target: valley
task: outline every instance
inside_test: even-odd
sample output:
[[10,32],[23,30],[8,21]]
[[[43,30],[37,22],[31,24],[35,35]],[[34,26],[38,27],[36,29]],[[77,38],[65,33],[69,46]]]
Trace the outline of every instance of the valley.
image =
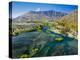
[[78,29],[77,26],[77,22],[75,22],[77,19],[77,10],[75,10],[72,12],[68,14],[60,12],[56,12],[51,10],[49,11],[41,11],[35,12],[37,11],[32,11],[16,18],[12,20],[12,31],[11,29],[10,34],[12,37],[12,55],[13,53],[12,57],[15,58],[25,58],[34,57],[49,56],[56,56],[60,55],[58,56],[65,55],[73,55],[78,54],[78,47],[77,32],[78,32],[77,29]]

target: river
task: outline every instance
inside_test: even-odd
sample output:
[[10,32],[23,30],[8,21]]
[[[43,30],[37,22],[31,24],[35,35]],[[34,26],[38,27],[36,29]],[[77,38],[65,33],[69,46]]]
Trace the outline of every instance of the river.
[[[23,54],[26,50],[27,46],[32,46],[33,47],[37,46],[39,48],[37,52],[33,55],[32,56],[32,57],[36,57],[51,56],[66,55],[73,55],[78,54],[78,40],[77,40],[73,38],[67,37],[69,36],[64,36],[61,34],[56,33],[48,30],[49,29],[45,27],[45,28],[42,29],[42,32],[35,31],[31,32],[25,32],[20,34],[16,36],[13,36],[12,39],[12,54],[13,58],[17,58],[17,56],[20,56],[18,55]],[[58,41],[55,40],[55,38],[59,38],[60,36],[63,40],[58,42]]]

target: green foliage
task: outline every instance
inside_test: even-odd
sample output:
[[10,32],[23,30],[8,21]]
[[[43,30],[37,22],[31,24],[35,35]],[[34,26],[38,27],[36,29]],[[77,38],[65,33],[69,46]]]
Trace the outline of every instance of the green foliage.
[[60,42],[64,39],[61,37],[57,38],[54,39],[59,42]]
[[22,58],[29,58],[29,55],[27,54],[23,54],[19,57]]
[[18,25],[18,23],[16,24],[17,23],[13,23],[12,27],[12,31],[11,35],[15,36],[23,32],[30,32],[34,30],[38,30],[36,31],[41,32],[42,31],[41,27],[42,28],[41,26],[47,26],[49,29],[51,27],[51,23],[50,25],[45,18],[42,18],[41,22],[40,22],[37,20],[33,21],[34,25],[35,26],[30,26],[30,28],[28,27],[29,28],[25,27],[28,25]]

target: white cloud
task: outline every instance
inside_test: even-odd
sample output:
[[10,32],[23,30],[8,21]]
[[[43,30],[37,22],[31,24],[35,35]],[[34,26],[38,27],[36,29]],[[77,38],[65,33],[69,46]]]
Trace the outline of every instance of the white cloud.
[[41,8],[38,8],[34,11],[41,11]]

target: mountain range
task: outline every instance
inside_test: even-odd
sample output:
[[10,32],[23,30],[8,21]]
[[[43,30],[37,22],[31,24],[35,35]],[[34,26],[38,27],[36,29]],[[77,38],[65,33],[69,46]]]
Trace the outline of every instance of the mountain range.
[[31,11],[24,14],[13,19],[14,22],[25,22],[32,21],[36,20],[41,21],[44,19],[49,20],[47,21],[52,21],[60,18],[68,14],[66,13],[60,12],[52,11],[54,10],[51,10],[47,11]]

